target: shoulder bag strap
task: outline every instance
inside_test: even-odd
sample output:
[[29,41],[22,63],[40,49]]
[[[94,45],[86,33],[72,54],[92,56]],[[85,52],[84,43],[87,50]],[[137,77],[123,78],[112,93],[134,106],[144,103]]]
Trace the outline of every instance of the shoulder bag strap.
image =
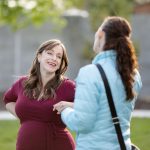
[[114,103],[110,87],[105,73],[101,65],[100,64],[96,64],[97,67],[100,73],[103,80],[107,96],[107,98],[111,114],[113,123],[117,134],[118,140],[118,141],[120,145],[121,150],[126,150],[126,148],[122,134],[121,128],[120,125],[119,118],[118,118]]

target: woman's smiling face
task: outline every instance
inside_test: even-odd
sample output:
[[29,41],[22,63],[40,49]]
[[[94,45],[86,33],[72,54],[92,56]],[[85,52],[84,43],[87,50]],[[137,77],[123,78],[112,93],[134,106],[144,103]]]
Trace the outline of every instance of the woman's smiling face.
[[60,67],[63,55],[63,50],[61,46],[59,45],[56,46],[50,50],[45,50],[40,54],[38,56],[38,60],[40,64],[40,70],[43,71],[47,72],[48,73],[55,73]]

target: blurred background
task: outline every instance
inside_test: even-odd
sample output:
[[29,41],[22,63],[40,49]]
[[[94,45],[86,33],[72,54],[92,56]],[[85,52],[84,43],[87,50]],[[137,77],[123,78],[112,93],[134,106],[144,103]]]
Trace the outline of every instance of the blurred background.
[[[54,38],[59,39],[63,42],[67,49],[69,60],[69,67],[66,76],[72,79],[75,79],[80,68],[85,65],[92,62],[91,61],[93,57],[92,46],[93,48],[94,35],[103,20],[107,16],[123,16],[130,21],[132,28],[132,37],[139,61],[139,67],[143,83],[143,87],[138,98],[135,109],[139,110],[135,117],[132,122],[132,129],[133,133],[132,136],[133,142],[137,143],[142,150],[150,150],[150,144],[148,139],[150,139],[150,113],[149,115],[150,104],[150,49],[150,0],[0,0],[0,114],[6,111],[2,99],[4,91],[8,89],[19,76],[27,74],[29,70],[37,48],[43,42],[49,39],[53,39]],[[15,149],[15,143],[18,125],[18,121],[10,120],[5,121],[0,118],[0,150]]]

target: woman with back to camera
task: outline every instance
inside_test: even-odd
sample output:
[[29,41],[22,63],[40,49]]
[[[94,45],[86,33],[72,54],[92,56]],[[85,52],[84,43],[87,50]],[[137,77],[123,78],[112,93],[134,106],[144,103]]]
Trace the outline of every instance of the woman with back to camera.
[[67,68],[68,64],[68,60],[66,50],[63,44],[58,40],[49,40],[40,45],[37,51],[36,56],[33,62],[29,75],[22,77],[14,83],[10,89],[5,93],[4,97],[4,101],[6,105],[7,110],[8,110],[20,120],[21,125],[18,134],[16,148],[18,150],[62,150],[60,149],[69,150],[74,150],[75,146],[73,138],[61,120],[60,116],[56,114],[58,112],[53,112],[53,105],[63,99],[72,102],[74,99],[74,92],[75,86],[74,82],[64,77],[64,74]]
[[115,17],[107,17],[102,24],[98,29],[95,35],[94,50],[97,54],[91,64],[84,67],[80,69],[76,82],[76,86],[74,106],[72,109],[66,102],[60,102],[54,106],[54,110],[56,109],[61,115],[63,122],[72,130],[77,131],[76,146],[76,150],[120,150],[120,146],[118,141],[117,136],[112,120],[105,89],[103,81],[99,72],[95,64],[100,64],[103,68],[106,74],[112,93],[113,98],[118,116],[120,121],[121,128],[126,149],[131,150],[130,129],[131,114],[134,108],[135,102],[142,85],[141,79],[138,70],[138,63],[136,57],[135,51],[131,39],[131,27],[128,21],[121,17],[113,16]]

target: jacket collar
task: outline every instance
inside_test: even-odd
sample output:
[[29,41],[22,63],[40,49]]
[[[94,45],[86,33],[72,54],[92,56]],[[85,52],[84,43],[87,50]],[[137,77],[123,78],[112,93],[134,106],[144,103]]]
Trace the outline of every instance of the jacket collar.
[[97,54],[94,58],[92,62],[92,64],[96,64],[99,60],[104,59],[108,57],[116,56],[116,51],[114,50],[106,50],[108,51],[103,51]]

